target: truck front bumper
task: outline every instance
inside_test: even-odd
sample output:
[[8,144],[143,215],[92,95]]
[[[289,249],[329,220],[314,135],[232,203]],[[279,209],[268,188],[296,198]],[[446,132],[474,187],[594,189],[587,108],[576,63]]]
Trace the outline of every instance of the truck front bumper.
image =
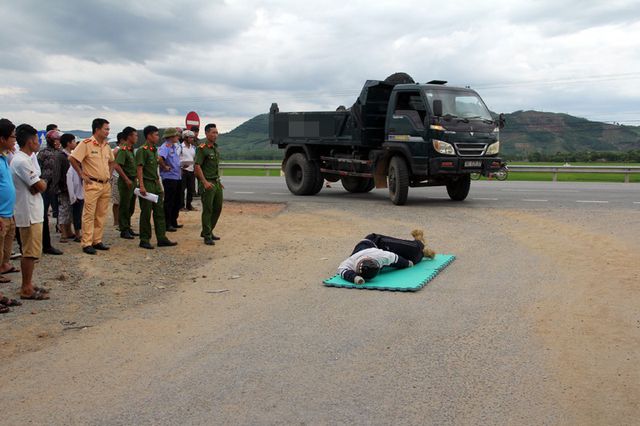
[[493,172],[499,170],[502,164],[502,159],[497,157],[436,157],[429,160],[429,175],[446,174],[458,174],[481,173],[485,174],[489,172]]

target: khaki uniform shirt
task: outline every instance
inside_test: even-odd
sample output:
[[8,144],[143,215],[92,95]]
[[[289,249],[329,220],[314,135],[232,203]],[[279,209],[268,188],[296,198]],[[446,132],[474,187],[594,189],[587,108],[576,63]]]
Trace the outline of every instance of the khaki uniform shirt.
[[207,142],[198,146],[194,161],[195,164],[200,165],[204,176],[207,181],[216,181],[219,177],[219,164],[220,158],[217,145]]
[[84,140],[78,144],[70,155],[81,163],[83,172],[91,178],[97,179],[106,182],[110,180],[109,162],[114,161],[114,157],[111,148],[107,142],[101,144],[93,137]]

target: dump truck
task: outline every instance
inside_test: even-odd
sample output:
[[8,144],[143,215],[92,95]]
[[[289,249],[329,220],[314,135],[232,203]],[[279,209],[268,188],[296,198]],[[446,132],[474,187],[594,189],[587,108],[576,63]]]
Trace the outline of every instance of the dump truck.
[[339,107],[335,111],[319,112],[280,112],[277,102],[271,105],[269,116],[269,138],[271,143],[285,150],[282,168],[288,189],[295,195],[314,195],[321,191],[325,181],[334,182],[340,181],[346,190],[353,193],[364,193],[376,188],[388,188],[390,200],[398,206],[407,203],[408,187],[445,186],[450,199],[460,202],[466,198],[470,189],[470,173],[487,174],[498,171],[501,167],[499,132],[504,125],[504,115],[494,118],[479,95],[468,87],[454,87],[446,85],[446,81],[434,80],[424,84],[416,83],[407,73],[396,73],[383,80],[368,80],[351,108]]

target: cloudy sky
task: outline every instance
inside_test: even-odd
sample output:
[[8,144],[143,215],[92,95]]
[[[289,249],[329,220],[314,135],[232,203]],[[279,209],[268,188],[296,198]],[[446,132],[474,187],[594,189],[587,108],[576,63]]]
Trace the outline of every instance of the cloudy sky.
[[453,85],[468,85],[477,90],[494,112],[508,112],[531,109],[567,113],[595,120],[640,125],[640,4],[637,0],[581,1],[574,0],[394,1],[310,1],[118,0],[0,1],[0,115],[17,123],[28,122],[40,128],[53,121],[63,129],[89,129],[92,119],[99,116],[109,119],[115,132],[128,124],[140,128],[147,124],[164,126],[184,124],[184,113],[195,109],[205,122],[215,122],[225,132],[257,114],[267,112],[271,102],[278,101],[281,110],[335,109],[339,104],[351,105],[366,79],[382,79],[396,71],[406,71],[420,82],[441,78]]

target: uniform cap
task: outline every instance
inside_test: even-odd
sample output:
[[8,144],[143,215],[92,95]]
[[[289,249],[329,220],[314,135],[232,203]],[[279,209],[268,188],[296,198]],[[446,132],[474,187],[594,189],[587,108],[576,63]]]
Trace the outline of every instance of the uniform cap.
[[163,134],[163,138],[166,139],[176,136],[178,136],[180,135],[176,128],[172,127],[165,129]]

